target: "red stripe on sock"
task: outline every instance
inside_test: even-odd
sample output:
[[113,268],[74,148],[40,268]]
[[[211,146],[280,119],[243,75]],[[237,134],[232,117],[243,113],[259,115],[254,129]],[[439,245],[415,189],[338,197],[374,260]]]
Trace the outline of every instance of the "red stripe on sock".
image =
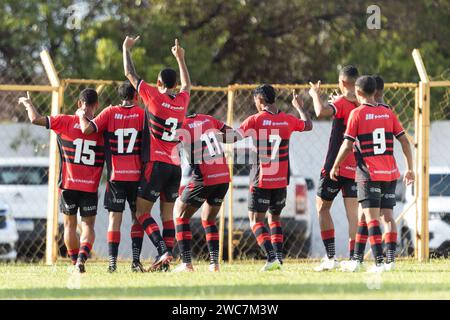
[[283,241],[283,235],[281,234],[273,234],[272,233],[271,238],[272,243],[282,243]]
[[107,236],[107,241],[111,243],[120,243],[121,234],[120,231],[108,231]]
[[138,224],[133,224],[131,228],[131,238],[143,238],[144,233],[144,229],[143,229],[142,225]]
[[181,232],[177,232],[176,234],[176,238],[178,241],[187,240],[191,240],[192,238],[192,232],[188,231],[185,231]]
[[280,221],[276,221],[271,223],[270,224],[270,228],[272,228],[281,227],[281,223]]
[[368,236],[367,235],[357,234],[356,237],[356,242],[361,243],[366,243],[368,238]]
[[206,240],[209,241],[215,240],[219,240],[219,234],[217,233],[207,233],[206,236]]
[[369,236],[369,241],[371,245],[380,244],[381,244],[382,240],[382,236],[380,235],[372,235],[374,236]]
[[216,221],[214,220],[215,221],[202,220],[202,226],[205,228],[212,226],[215,226],[216,225]]
[[367,223],[364,221],[360,221],[359,223],[358,221],[358,226],[361,227],[367,226]]
[[80,248],[87,247],[90,251],[92,248],[92,244],[87,242],[83,242],[82,244],[81,242]]
[[72,249],[68,250],[68,255],[78,255],[79,251],[79,248],[75,248],[77,249]]
[[141,225],[142,226],[145,220],[151,217],[150,213],[145,213],[139,216],[137,216],[137,219],[138,221]]
[[373,220],[369,222],[368,225],[369,228],[375,227],[380,225],[379,221],[377,220]]
[[[166,229],[175,229],[175,227],[174,220],[169,220],[164,222],[163,223],[163,228]],[[189,220],[188,218],[187,220]]]
[[349,239],[349,250],[354,250],[355,246],[355,240],[351,239]]
[[330,229],[330,230],[321,231],[321,234],[322,240],[326,240],[332,238],[336,237],[335,236],[335,231],[334,229]]
[[190,223],[190,219],[182,218],[176,218],[176,224],[179,225],[184,224],[188,224]]
[[265,227],[264,223],[260,222],[256,223],[255,223],[252,228],[252,230],[254,233],[260,228],[261,228]]
[[385,243],[396,243],[397,241],[397,233],[395,232],[389,232],[385,234]]
[[270,235],[269,237],[268,233],[263,233],[257,237],[257,242],[260,246],[261,245],[266,241],[270,241]]

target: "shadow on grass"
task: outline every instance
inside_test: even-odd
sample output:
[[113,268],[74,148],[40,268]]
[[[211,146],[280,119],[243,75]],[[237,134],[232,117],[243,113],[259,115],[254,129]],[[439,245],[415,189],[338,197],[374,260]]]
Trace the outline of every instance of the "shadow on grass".
[[335,299],[344,294],[350,294],[359,298],[364,299],[367,294],[378,292],[394,294],[407,294],[416,293],[414,299],[426,298],[426,293],[450,293],[449,285],[423,284],[416,283],[402,284],[382,284],[380,290],[369,290],[365,283],[339,284],[307,283],[309,284],[252,285],[227,286],[225,285],[157,287],[140,287],[134,288],[110,287],[70,289],[66,288],[50,288],[6,289],[0,290],[0,299],[63,299],[67,298],[114,299],[131,299],[138,298],[157,299],[163,297],[169,297],[175,299],[213,299],[224,296],[237,299],[242,297],[249,298],[262,299],[266,296],[280,295],[284,297],[289,296],[293,299],[306,298],[310,296],[320,296],[324,298]]

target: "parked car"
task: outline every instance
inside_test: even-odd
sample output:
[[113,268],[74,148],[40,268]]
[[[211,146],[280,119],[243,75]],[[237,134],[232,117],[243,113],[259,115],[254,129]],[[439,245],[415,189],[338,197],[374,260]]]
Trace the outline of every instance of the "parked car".
[[16,247],[18,238],[18,234],[15,221],[11,214],[10,209],[6,203],[0,202],[0,261],[13,261],[16,259],[17,255]]
[[[311,245],[311,218],[308,209],[308,191],[314,189],[314,184],[312,180],[304,177],[290,174],[290,183],[287,189],[287,195],[286,206],[283,210],[281,218],[285,237],[284,247],[285,253],[291,257],[302,258],[309,256]],[[258,258],[262,257],[261,252],[252,233],[248,218],[248,197],[250,180],[249,176],[251,167],[250,162],[250,148],[243,143],[236,143],[233,180],[233,214],[234,256],[241,256]],[[192,225],[193,243],[200,241],[205,236],[202,229],[200,215],[197,213],[191,221]],[[181,190],[188,184],[192,172],[187,162],[183,162],[182,169],[183,174],[181,184]],[[225,230],[224,257],[226,260],[228,253],[228,217],[226,217]],[[207,248],[203,245],[202,252],[196,252],[196,248],[193,246],[193,255],[207,254]],[[224,206],[227,206],[226,201]]]
[[[48,186],[48,158],[40,157],[30,157],[28,158],[4,158],[0,159],[0,200],[8,204],[15,220],[19,237],[17,245],[17,252],[19,257],[38,259],[43,258],[45,251],[46,229]],[[60,229],[62,229],[62,222],[60,219]]]
[[[430,167],[430,186],[428,206],[429,206],[429,247],[431,255],[443,256],[447,257],[450,249],[450,167]],[[411,210],[405,216],[402,226],[402,233],[409,241],[403,245],[407,245],[410,253],[413,252],[415,245],[416,222],[415,211]],[[411,186],[407,186],[405,194],[406,205],[414,201],[414,188]]]

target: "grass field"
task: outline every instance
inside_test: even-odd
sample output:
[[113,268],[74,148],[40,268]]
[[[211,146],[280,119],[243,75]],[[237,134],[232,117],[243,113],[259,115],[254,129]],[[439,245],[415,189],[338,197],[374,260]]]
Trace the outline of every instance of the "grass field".
[[196,272],[186,274],[157,273],[135,274],[130,271],[128,263],[120,263],[117,274],[107,274],[105,262],[91,262],[87,264],[87,273],[82,275],[70,273],[66,262],[63,261],[54,266],[15,264],[0,264],[0,299],[450,299],[450,260],[433,260],[429,263],[420,264],[415,261],[399,261],[395,272],[373,275],[363,272],[352,274],[336,271],[324,273],[317,273],[311,270],[316,263],[310,262],[287,261],[281,272],[259,273],[261,261],[237,263],[232,265],[224,264],[221,273],[213,274],[208,272],[206,264],[197,265]]

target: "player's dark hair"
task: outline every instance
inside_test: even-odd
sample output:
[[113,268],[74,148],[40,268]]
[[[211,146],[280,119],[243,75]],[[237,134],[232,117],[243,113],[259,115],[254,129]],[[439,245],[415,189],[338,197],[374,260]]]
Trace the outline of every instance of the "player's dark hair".
[[132,84],[127,80],[128,81],[125,81],[120,85],[118,89],[118,93],[121,99],[124,100],[133,100],[135,96],[136,92],[136,91]]
[[175,70],[170,68],[166,68],[162,70],[159,73],[158,77],[166,88],[174,88],[176,85],[177,78],[177,74]]
[[350,65],[346,65],[348,66],[345,66],[340,70],[339,75],[346,78],[347,80],[355,82],[359,75],[358,69],[354,66]]
[[263,84],[255,89],[253,93],[254,96],[261,96],[264,100],[265,102],[269,104],[273,104],[275,101],[276,95],[275,90],[272,86],[267,84]]
[[374,94],[376,89],[376,84],[377,86],[375,79],[371,76],[365,75],[358,78],[357,79],[355,83],[355,86],[359,88],[366,96],[370,96]]
[[372,76],[376,82],[376,89],[377,91],[381,91],[384,90],[384,80],[380,77],[382,76],[376,75],[372,75]]
[[84,102],[88,105],[92,105],[98,102],[98,95],[95,89],[90,88],[86,88],[80,92],[79,99],[80,101]]

